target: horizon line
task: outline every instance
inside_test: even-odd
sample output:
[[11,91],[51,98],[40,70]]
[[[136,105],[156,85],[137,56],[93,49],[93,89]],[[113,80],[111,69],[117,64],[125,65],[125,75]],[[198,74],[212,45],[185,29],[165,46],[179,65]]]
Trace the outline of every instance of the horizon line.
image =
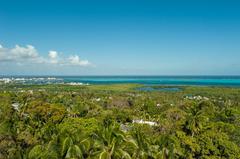
[[139,75],[126,75],[122,74],[116,75],[33,75],[35,74],[31,75],[30,74],[26,75],[0,75],[0,77],[11,77],[22,76],[29,77],[33,76],[38,77],[49,77],[53,76],[58,77],[64,77],[62,76],[69,77],[82,77],[80,76],[85,77],[142,77],[146,76],[151,77],[184,77],[182,76],[187,77],[187,76],[190,77],[201,77],[199,76],[205,77],[203,76],[208,77],[206,76],[211,77],[218,77],[222,76],[229,77],[235,77],[239,76],[240,78],[240,75],[211,75],[208,74],[204,75],[173,75],[175,74],[169,75],[143,75],[145,74]]

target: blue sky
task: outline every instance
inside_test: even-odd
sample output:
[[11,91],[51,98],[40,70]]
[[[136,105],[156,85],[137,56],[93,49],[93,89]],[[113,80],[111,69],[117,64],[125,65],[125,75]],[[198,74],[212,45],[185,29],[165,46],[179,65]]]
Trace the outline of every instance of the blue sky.
[[226,0],[196,0],[192,1],[181,0],[157,0],[116,0],[112,1],[96,0],[87,0],[83,1],[79,0],[46,0],[36,1],[25,0],[21,1],[17,0],[1,0],[0,11],[0,74],[3,75],[240,75],[240,1]]

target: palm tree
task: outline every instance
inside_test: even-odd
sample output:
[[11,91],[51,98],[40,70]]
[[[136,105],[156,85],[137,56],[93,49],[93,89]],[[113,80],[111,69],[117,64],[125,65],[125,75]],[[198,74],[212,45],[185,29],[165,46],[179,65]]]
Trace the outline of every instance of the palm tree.
[[33,147],[29,153],[28,157],[31,159],[31,158],[35,159],[36,158],[46,159],[50,158],[54,158],[58,159],[60,158],[64,159],[71,158],[76,158],[80,159],[84,158],[83,156],[83,152],[80,146],[79,145],[84,143],[77,144],[77,143],[70,137],[63,138],[62,140],[60,135],[54,135],[51,141],[45,145],[37,145]]
[[206,115],[205,114],[204,110],[199,109],[199,107],[194,106],[196,107],[191,108],[188,115],[186,119],[185,128],[189,131],[190,131],[191,136],[194,137],[194,135],[199,133],[203,128],[204,125],[203,125],[208,119]]
[[80,148],[77,144],[75,144],[71,137],[66,137],[63,142],[61,150],[61,158],[83,158],[83,154]]
[[161,135],[158,137],[157,138],[153,143],[154,145],[151,146],[152,153],[154,157],[154,158],[161,159],[173,159],[174,157],[174,142],[170,135],[166,134],[168,135]]
[[123,132],[119,129],[119,125],[114,124],[110,124],[106,126],[108,127],[103,127],[92,137],[96,139],[94,146],[96,151],[96,155],[101,159],[122,158],[131,158],[129,154],[125,149],[125,147],[124,143],[127,140]]
[[132,157],[132,158],[136,159],[140,158],[141,159],[145,159],[150,158],[151,154],[150,149],[150,143],[143,133],[139,128],[135,128],[132,133],[133,134],[131,134],[133,138],[130,142],[128,142],[133,144],[128,144],[130,148],[131,145]]

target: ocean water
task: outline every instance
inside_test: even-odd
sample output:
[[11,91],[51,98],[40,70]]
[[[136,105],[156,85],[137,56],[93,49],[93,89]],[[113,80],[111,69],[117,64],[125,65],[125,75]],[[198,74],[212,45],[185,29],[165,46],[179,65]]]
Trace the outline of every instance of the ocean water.
[[116,84],[129,83],[133,83],[149,85],[188,85],[209,86],[236,86],[240,87],[240,76],[63,76],[59,78],[61,78],[66,82],[76,82],[92,84]]
[[113,84],[132,83],[150,85],[176,85],[181,86],[179,85],[204,86],[225,86],[240,87],[240,76],[17,76],[11,77],[7,76],[9,77],[0,77],[0,80],[4,78],[8,78],[14,80],[18,82],[39,84],[50,83],[72,83],[95,84]]
[[156,88],[152,86],[142,86],[144,87],[136,88],[136,90],[145,91],[151,91],[149,92],[154,91],[169,92],[177,92],[182,91],[182,89],[175,86],[176,87],[165,87],[161,88],[160,86],[160,88],[158,87]]

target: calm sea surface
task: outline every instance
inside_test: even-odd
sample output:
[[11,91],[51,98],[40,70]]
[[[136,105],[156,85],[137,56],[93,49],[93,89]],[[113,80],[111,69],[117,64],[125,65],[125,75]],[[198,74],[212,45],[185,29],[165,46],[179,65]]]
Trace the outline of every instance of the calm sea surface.
[[63,76],[57,78],[61,78],[66,82],[77,82],[93,84],[105,84],[130,83],[134,83],[150,85],[192,85],[213,86],[240,86],[240,76],[71,76]]
[[[55,80],[48,80],[50,78],[57,78],[56,82],[52,83],[61,82],[68,83],[72,82],[93,84],[112,84],[133,83],[149,85],[188,85],[209,86],[229,86],[240,87],[240,76],[12,76],[6,78],[21,78],[26,80],[24,81],[34,81],[41,83],[45,83],[42,81],[47,81],[48,83]],[[39,80],[43,78],[47,80]]]

